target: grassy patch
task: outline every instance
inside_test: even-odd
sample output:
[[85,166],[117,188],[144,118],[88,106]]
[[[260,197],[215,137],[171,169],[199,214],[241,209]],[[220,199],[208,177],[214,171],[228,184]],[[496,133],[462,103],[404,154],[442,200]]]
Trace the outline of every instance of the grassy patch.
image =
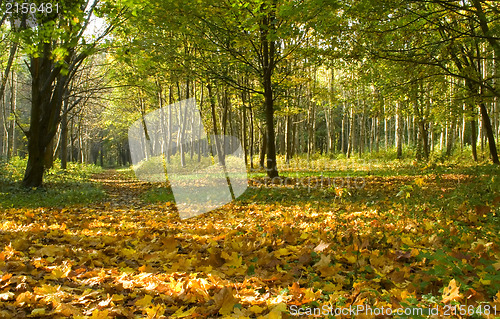
[[45,174],[43,187],[32,189],[27,189],[20,186],[20,182],[23,177],[26,161],[19,158],[15,158],[10,161],[0,163],[0,208],[25,208],[48,207],[62,207],[77,204],[88,204],[102,199],[105,195],[104,191],[97,185],[88,180],[92,175],[101,171],[101,168],[93,165],[73,163],[68,163],[68,168],[61,171],[59,162],[54,163],[54,167]]
[[152,188],[148,190],[143,194],[142,193],[141,199],[149,203],[158,203],[175,202],[175,201],[171,188],[166,186],[158,186]]

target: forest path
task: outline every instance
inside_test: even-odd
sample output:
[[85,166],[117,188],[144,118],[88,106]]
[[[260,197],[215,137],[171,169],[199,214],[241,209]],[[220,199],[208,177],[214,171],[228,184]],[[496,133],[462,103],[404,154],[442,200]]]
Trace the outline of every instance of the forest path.
[[107,196],[102,203],[106,208],[133,209],[151,208],[151,204],[145,202],[141,199],[141,195],[143,194],[153,187],[152,183],[137,180],[135,177],[132,178],[123,173],[121,173],[114,169],[107,169],[100,173],[96,174],[92,177],[91,181],[101,184],[106,192]]

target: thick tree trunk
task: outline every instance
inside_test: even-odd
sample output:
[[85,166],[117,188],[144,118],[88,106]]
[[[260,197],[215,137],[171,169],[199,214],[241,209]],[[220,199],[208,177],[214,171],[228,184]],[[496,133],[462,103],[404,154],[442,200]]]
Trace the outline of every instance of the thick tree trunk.
[[[37,187],[41,186],[43,181],[44,167],[47,163],[45,161],[48,154],[52,155],[52,149],[50,145],[56,132],[58,124],[60,120],[60,114],[62,103],[62,96],[65,85],[66,77],[54,73],[53,64],[49,57],[51,54],[51,47],[50,43],[45,43],[41,57],[33,58],[31,60],[30,70],[32,78],[32,94],[30,124],[30,128],[28,132],[28,160],[26,169],[22,184],[25,187]],[[55,87],[45,85],[46,81],[51,77],[58,80]]]
[[267,139],[267,163],[266,168],[268,177],[273,178],[279,176],[277,168],[274,123],[274,97],[272,83],[272,75],[275,67],[276,43],[275,41],[269,38],[269,34],[277,26],[274,24],[276,21],[275,12],[276,8],[276,4],[273,0],[273,9],[262,21],[261,35],[262,55],[262,71],[263,75],[262,82],[264,90],[266,127]]

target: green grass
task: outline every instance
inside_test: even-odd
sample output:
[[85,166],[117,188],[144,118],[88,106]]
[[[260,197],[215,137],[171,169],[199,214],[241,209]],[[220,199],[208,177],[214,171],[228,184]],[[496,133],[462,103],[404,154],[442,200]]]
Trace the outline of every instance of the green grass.
[[171,187],[160,186],[150,189],[143,194],[141,195],[141,199],[148,203],[171,202],[175,202],[175,200],[172,192],[170,188]]
[[72,163],[68,163],[68,167],[65,171],[60,169],[60,162],[56,161],[53,168],[45,173],[43,186],[35,189],[28,189],[21,187],[20,182],[23,176],[26,164],[26,160],[16,157],[7,162],[0,162],[0,208],[25,208],[48,207],[64,207],[77,204],[88,204],[100,200],[105,197],[105,193],[102,188],[98,185],[89,181],[89,179],[94,173],[98,173],[103,170],[95,165]]
[[[306,157],[296,157],[286,164],[283,157],[278,157],[278,166],[281,177],[286,178],[293,184],[285,187],[281,185],[271,185],[264,169],[248,169],[248,176],[251,185],[236,202],[243,203],[281,203],[285,205],[292,205],[299,202],[304,204],[322,202],[335,206],[341,202],[369,206],[388,199],[396,199],[402,201],[401,194],[409,196],[408,204],[415,200],[441,206],[443,210],[459,201],[467,200],[472,204],[491,202],[493,194],[500,192],[500,166],[484,162],[476,163],[467,158],[436,161],[419,162],[412,159],[395,160],[381,159],[340,158],[334,159],[324,156],[317,156],[309,162]],[[163,183],[153,183],[157,186],[145,192],[141,197],[145,202],[153,203],[174,201],[172,190]],[[447,189],[442,192],[445,196],[436,201],[436,189]],[[315,185],[322,177],[328,185],[321,187]],[[426,183],[421,187],[415,184],[415,179],[423,179]],[[375,190],[367,184],[378,183],[379,189]],[[124,170],[129,176],[134,177],[133,170]],[[339,196],[338,188],[344,189]],[[362,186],[363,181],[367,183],[366,187]],[[459,182],[458,177],[464,181]]]

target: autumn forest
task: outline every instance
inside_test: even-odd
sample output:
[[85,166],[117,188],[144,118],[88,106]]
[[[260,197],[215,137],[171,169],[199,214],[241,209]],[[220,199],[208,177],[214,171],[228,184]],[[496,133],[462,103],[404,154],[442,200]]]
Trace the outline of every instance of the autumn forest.
[[500,158],[500,4],[495,0],[75,0],[0,0],[0,318],[498,318],[500,314]]

